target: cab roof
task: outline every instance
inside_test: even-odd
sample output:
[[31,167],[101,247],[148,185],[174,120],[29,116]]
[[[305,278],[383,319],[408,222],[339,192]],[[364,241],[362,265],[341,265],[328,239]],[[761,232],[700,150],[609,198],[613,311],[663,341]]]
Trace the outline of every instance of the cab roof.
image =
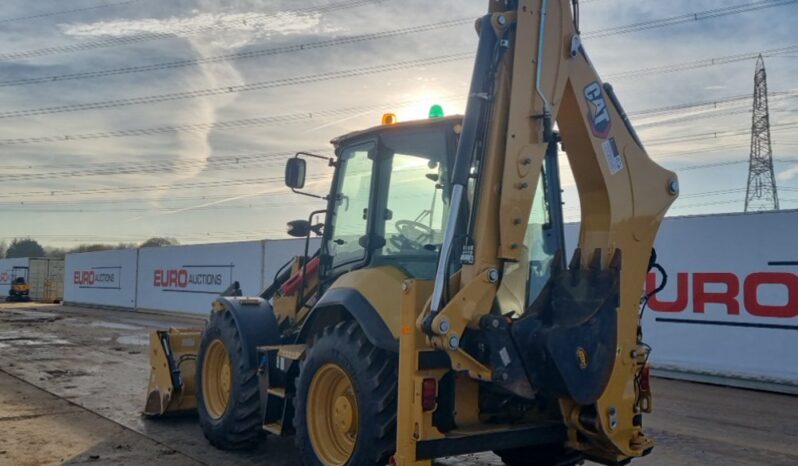
[[388,125],[377,125],[367,129],[355,131],[336,137],[330,141],[336,148],[351,141],[374,135],[411,128],[432,128],[442,126],[451,126],[462,123],[463,119],[463,115],[453,115],[445,117],[411,120]]

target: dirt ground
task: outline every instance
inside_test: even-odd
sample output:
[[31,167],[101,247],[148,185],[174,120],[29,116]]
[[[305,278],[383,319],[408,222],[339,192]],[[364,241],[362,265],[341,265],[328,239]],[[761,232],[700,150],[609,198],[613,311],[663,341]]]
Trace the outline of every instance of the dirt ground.
[[[0,304],[0,465],[101,464],[138,465],[187,465],[192,464],[298,466],[291,439],[266,438],[255,451],[234,453],[218,451],[206,443],[193,415],[154,421],[141,417],[149,369],[147,358],[148,332],[154,328],[202,326],[202,318],[33,304]],[[633,462],[637,465],[798,465],[794,446],[798,441],[798,397],[655,378],[655,412],[645,418],[647,429],[658,443],[652,455]],[[488,453],[441,460],[440,464],[475,466],[501,465],[498,458]]]

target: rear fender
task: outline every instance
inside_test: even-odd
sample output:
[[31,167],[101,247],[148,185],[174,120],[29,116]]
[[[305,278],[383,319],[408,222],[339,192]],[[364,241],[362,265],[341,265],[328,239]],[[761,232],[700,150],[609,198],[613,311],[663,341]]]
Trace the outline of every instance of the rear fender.
[[265,299],[248,297],[218,297],[214,303],[212,312],[230,312],[233,317],[242,342],[242,348],[246,348],[247,355],[250,363],[250,367],[256,367],[258,363],[256,351],[257,346],[276,345],[280,344],[280,333],[277,321],[271,305]]
[[308,343],[314,335],[321,332],[324,328],[345,320],[355,320],[358,324],[371,344],[378,348],[397,354],[399,347],[398,342],[378,312],[361,293],[355,289],[342,287],[328,290],[317,303],[304,322],[297,338],[297,343]]

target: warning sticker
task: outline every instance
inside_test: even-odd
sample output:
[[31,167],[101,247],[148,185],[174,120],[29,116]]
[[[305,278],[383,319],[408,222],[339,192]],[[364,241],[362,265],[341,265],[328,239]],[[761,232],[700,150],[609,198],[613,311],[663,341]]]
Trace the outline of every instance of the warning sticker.
[[624,162],[622,157],[619,152],[614,138],[610,138],[602,143],[603,151],[607,161],[609,170],[613,176],[624,168]]

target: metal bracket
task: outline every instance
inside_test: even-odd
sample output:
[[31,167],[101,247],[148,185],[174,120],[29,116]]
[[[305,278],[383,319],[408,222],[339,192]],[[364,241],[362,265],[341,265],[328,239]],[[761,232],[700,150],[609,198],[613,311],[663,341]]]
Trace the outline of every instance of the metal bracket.
[[582,46],[581,39],[580,35],[576,34],[572,36],[570,48],[570,57],[574,58],[581,52],[583,51]]

